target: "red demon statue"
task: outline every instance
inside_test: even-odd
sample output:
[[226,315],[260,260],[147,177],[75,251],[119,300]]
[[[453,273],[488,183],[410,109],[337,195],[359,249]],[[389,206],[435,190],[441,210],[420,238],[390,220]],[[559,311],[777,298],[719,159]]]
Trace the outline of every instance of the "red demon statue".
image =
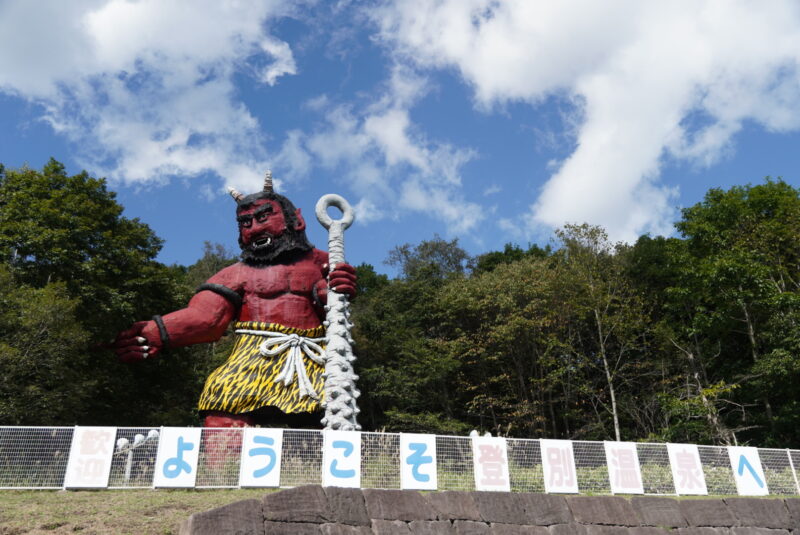
[[247,425],[284,423],[296,427],[319,427],[323,383],[325,332],[322,322],[329,287],[352,298],[355,294],[355,271],[351,265],[341,263],[328,273],[328,254],[313,247],[307,240],[303,215],[287,198],[273,191],[271,175],[267,173],[264,191],[245,196],[231,190],[237,204],[236,214],[243,260],[220,271],[199,287],[186,308],[133,325],[118,335],[113,345],[115,352],[124,363],[158,357],[165,349],[219,340],[231,321],[235,321],[235,344],[228,360],[208,377],[199,401],[205,427],[238,427]]

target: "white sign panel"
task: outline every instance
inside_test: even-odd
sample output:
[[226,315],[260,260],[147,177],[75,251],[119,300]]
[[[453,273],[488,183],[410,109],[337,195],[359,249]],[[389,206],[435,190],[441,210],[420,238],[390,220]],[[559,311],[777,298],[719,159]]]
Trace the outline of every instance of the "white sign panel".
[[545,490],[549,493],[579,493],[572,442],[568,440],[542,439],[540,441]]
[[644,492],[636,444],[628,442],[613,442],[605,441],[604,445],[612,494],[643,494]]
[[163,428],[160,437],[153,481],[154,487],[175,488],[187,488],[194,487],[196,478],[202,428]]
[[64,488],[106,488],[108,484],[116,435],[116,427],[76,427],[73,434],[69,458],[64,483]]
[[401,489],[426,490],[436,490],[438,485],[437,474],[436,441],[435,435],[413,434],[400,433]]
[[698,449],[696,445],[686,444],[667,444],[668,453],[676,494],[681,495],[707,495],[708,493]]
[[244,428],[243,435],[239,483],[240,487],[280,487],[281,460],[282,454],[282,429],[251,428]]
[[768,488],[757,448],[753,447],[738,447],[728,446],[728,452],[730,461],[734,474],[738,495],[744,495],[759,496],[768,494]]
[[478,491],[499,491],[510,492],[510,482],[508,466],[507,447],[505,439],[501,437],[479,437],[472,437],[472,444],[475,485]]
[[360,488],[361,474],[361,433],[356,431],[342,431],[324,430],[323,435],[323,453],[322,482],[323,486],[333,486],[353,488]]

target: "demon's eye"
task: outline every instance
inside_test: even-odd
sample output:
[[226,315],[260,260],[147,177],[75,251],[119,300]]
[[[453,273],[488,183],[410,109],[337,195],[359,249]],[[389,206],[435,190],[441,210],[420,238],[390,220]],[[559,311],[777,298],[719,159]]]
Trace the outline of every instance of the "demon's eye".
[[252,216],[242,216],[236,219],[238,219],[239,226],[243,228],[248,228],[252,226]]
[[264,223],[273,212],[273,208],[271,204],[264,204],[255,211],[254,213],[255,219],[260,223]]

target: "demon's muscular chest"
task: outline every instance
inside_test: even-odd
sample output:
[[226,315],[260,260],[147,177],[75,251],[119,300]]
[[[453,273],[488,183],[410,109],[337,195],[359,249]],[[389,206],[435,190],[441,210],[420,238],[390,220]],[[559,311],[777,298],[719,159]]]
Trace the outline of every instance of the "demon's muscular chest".
[[257,267],[241,263],[230,266],[213,277],[208,281],[223,285],[237,292],[242,298],[242,304],[238,317],[239,321],[254,321],[270,323],[277,323],[287,326],[301,328],[312,328],[320,325],[321,320],[319,307],[315,306],[314,293],[315,285],[324,284],[325,274],[323,266],[327,261],[327,254],[318,250],[313,250],[303,257],[291,263],[281,263]]

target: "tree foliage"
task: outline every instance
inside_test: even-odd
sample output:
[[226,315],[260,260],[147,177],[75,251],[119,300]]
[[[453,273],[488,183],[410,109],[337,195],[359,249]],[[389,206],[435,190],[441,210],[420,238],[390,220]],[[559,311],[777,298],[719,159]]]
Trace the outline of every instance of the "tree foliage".
[[[454,241],[448,242],[436,237],[430,241],[423,241],[418,246],[404,245],[390,252],[389,263],[399,268],[403,276],[391,281],[375,274],[372,266],[358,266],[360,294],[353,305],[358,358],[365,363],[359,368],[362,381],[362,418],[371,428],[387,427],[409,431],[414,429],[443,433],[463,433],[467,425],[456,418],[457,404],[451,395],[450,375],[456,363],[437,352],[434,346],[440,323],[435,310],[428,305],[446,281],[463,277],[468,256]],[[419,395],[419,389],[423,389],[427,395]]]
[[710,190],[702,202],[685,209],[677,225],[681,238],[642,237],[633,245],[611,244],[602,229],[585,225],[565,227],[558,232],[556,247],[522,249],[514,244],[472,259],[441,238],[392,250],[389,263],[400,268],[401,276],[374,287],[355,308],[361,367],[369,395],[365,403],[371,426],[397,429],[459,430],[474,427],[517,436],[598,439],[640,439],[724,443],[792,444],[798,440],[798,395],[793,387],[798,379],[798,284],[800,280],[800,192],[782,181],[768,179],[761,185]]
[[93,178],[84,172],[69,177],[61,164],[52,159],[41,171],[25,168],[15,170],[0,168],[0,279],[3,289],[4,306],[0,320],[0,367],[3,377],[0,387],[0,423],[59,424],[151,424],[155,420],[177,425],[192,417],[197,380],[192,359],[176,358],[147,363],[136,369],[123,365],[100,347],[118,331],[135,321],[176,308],[190,293],[186,289],[184,270],[163,265],[155,260],[162,243],[144,223],[122,216],[123,210],[102,179]]
[[96,382],[90,373],[85,350],[89,338],[78,322],[76,315],[77,301],[70,298],[62,283],[49,283],[39,289],[17,283],[7,266],[0,266],[0,422],[16,425],[29,425],[41,423],[40,415],[48,415],[47,421],[57,424],[71,421],[83,408]]
[[26,167],[19,170],[4,170],[0,175],[0,249],[17,281],[39,288],[50,282],[61,282],[66,285],[69,295],[78,300],[78,312],[94,336],[109,337],[146,311],[167,305],[176,288],[173,275],[167,267],[154,260],[162,244],[148,226],[135,219],[122,217],[123,208],[107,188],[104,180],[91,177],[85,172],[68,177],[62,164],[51,159],[40,172]]
[[[364,428],[466,435],[473,428],[516,437],[635,440],[786,446],[800,441],[800,359],[800,191],[781,180],[768,179],[759,185],[709,190],[702,202],[683,210],[676,238],[642,236],[632,245],[611,243],[602,228],[573,224],[557,231],[551,244],[524,249],[515,244],[473,258],[455,241],[438,237],[393,248],[386,261],[399,275],[391,279],[366,263],[357,267],[359,298],[352,304]],[[218,342],[175,351],[161,359],[136,366],[121,365],[100,345],[128,323],[182,307],[202,282],[237,259],[234,252],[208,242],[192,266],[166,266],[155,260],[162,242],[142,222],[127,218],[104,182],[85,173],[67,177],[62,165],[52,159],[43,169],[0,170],[0,424],[194,425],[199,422],[194,406],[205,379],[230,353],[231,335]]]

